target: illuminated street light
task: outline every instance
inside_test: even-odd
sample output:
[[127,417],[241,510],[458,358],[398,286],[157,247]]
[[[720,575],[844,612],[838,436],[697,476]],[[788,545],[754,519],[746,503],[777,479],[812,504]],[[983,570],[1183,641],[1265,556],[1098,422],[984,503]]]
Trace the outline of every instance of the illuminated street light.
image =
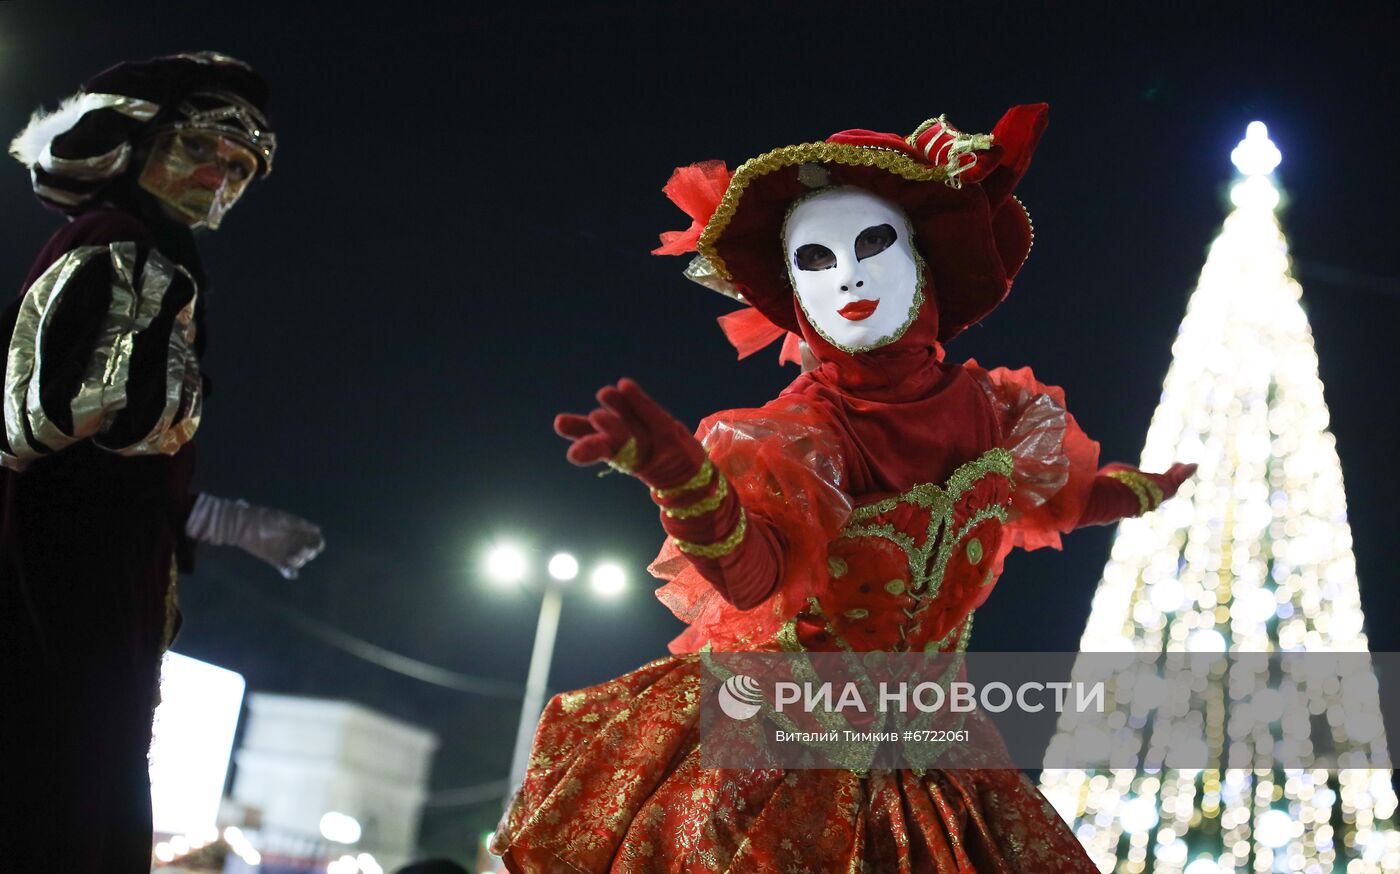
[[524,579],[528,568],[526,557],[521,549],[509,543],[500,543],[490,549],[486,557],[486,574],[494,582],[505,584],[514,584]]
[[554,579],[562,582],[571,581],[577,577],[579,570],[579,564],[575,557],[567,553],[558,553],[551,558],[548,565],[548,573]]
[[594,590],[599,594],[607,596],[615,595],[624,589],[626,580],[625,573],[618,565],[611,563],[605,563],[596,567],[591,576],[591,583]]
[[[547,563],[548,579],[544,581],[541,604],[528,671],[517,734],[508,781],[507,798],[523,781],[536,726],[544,705],[548,676],[552,660],[565,584],[577,578],[580,571],[579,559],[568,553],[560,552],[553,555]],[[531,575],[529,561],[521,549],[506,542],[498,542],[486,553],[485,572],[494,583],[520,583]],[[590,576],[592,587],[598,595],[614,596],[625,588],[626,576],[621,567],[613,562],[595,566]]]

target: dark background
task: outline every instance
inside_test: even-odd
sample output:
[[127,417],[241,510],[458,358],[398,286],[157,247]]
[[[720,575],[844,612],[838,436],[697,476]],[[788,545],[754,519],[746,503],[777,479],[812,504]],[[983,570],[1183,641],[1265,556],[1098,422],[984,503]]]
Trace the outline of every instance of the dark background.
[[[1400,650],[1395,576],[1389,565],[1400,421],[1392,391],[1400,301],[1397,207],[1395,12],[1379,6],[1295,4],[1146,7],[944,3],[690,3],[667,11],[590,1],[549,12],[533,4],[158,3],[84,4],[51,1],[0,3],[0,133],[18,131],[34,106],[50,106],[114,61],[199,48],[247,59],[274,82],[278,168],[203,245],[211,277],[209,370],[217,386],[199,436],[201,489],[295,510],[323,524],[330,549],[294,583],[230,550],[204,550],[202,571],[181,584],[186,623],[177,649],[242,672],[251,689],[350,698],[438,732],[435,790],[505,777],[518,705],[430,686],[355,659],[286,622],[267,599],[394,650],[465,673],[524,682],[538,595],[493,590],[479,574],[478,553],[495,535],[516,535],[538,548],[623,561],[633,577],[627,595],[602,604],[584,587],[567,600],[550,684],[557,690],[600,682],[661,654],[680,626],[650,595],[644,567],[661,542],[653,510],[637,483],[570,468],[549,423],[557,410],[585,410],[597,386],[631,374],[688,423],[718,409],[762,404],[797,374],[768,351],[738,365],[713,320],[733,304],[682,279],[683,259],[650,257],[657,233],[689,223],[658,191],[675,165],[714,157],[737,163],[769,149],[857,126],[904,133],[939,112],[967,131],[988,131],[1009,104],[1047,100],[1052,123],[1020,192],[1035,219],[1036,247],[1007,304],[949,348],[950,358],[1022,366],[1067,389],[1071,409],[1110,459],[1136,460],[1170,359],[1169,344],[1226,206],[1230,151],[1250,120],[1264,119],[1285,157],[1278,174],[1290,197],[1284,216],[1315,337],[1346,480],[1372,649]],[[974,649],[1075,650],[1112,531],[1098,528],[1072,536],[1066,552],[1016,556],[978,621]],[[18,164],[0,174],[0,283],[17,289],[33,255],[60,220],[35,206]],[[430,810],[422,836],[427,847],[461,853],[495,822],[495,802]]]

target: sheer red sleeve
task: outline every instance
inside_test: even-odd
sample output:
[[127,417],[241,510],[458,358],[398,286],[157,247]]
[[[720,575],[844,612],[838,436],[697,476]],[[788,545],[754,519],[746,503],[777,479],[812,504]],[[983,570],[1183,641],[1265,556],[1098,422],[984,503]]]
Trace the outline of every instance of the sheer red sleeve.
[[970,360],[965,366],[983,388],[991,402],[1002,432],[1001,446],[1011,453],[1015,461],[1011,517],[1005,550],[1015,547],[1031,550],[1044,547],[1061,548],[1061,536],[1077,527],[1093,491],[1100,445],[1088,437],[1067,410],[1063,389],[1038,382],[1029,368],[985,370]]
[[852,501],[844,489],[845,474],[838,441],[825,417],[804,398],[787,396],[760,408],[725,411],[705,419],[696,433],[714,465],[749,519],[749,536],[766,537],[778,560],[772,586],[762,601],[743,610],[724,595],[711,578],[729,565],[753,560],[723,556],[711,560],[682,552],[670,537],[651,566],[651,573],[667,582],[656,594],[689,628],[669,645],[673,653],[693,652],[708,644],[715,649],[739,649],[771,638],[784,621],[797,613],[825,581],[827,544],[836,537],[851,512]]
[[1062,535],[1080,527],[1109,523],[1148,512],[1173,496],[1182,482],[1194,473],[1195,465],[1176,464],[1162,474],[1146,473],[1128,465],[1113,463],[1098,469],[1099,445],[1085,434],[1065,408],[1063,389],[1038,382],[1028,367],[1013,371],[1003,368],[987,371],[969,360],[966,367],[986,391],[1001,427],[1002,444],[1015,458],[1013,513],[1008,526],[1011,536],[1004,541],[1003,554],[1016,546],[1029,550],[1048,546],[1059,549]]

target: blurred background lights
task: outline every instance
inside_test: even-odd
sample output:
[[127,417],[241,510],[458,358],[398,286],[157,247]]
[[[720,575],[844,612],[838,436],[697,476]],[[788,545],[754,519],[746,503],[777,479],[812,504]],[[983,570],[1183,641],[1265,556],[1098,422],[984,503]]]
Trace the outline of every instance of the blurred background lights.
[[1172,613],[1181,606],[1184,596],[1184,591],[1180,583],[1174,579],[1169,577],[1158,581],[1151,587],[1150,598],[1152,605],[1158,610],[1164,613]]
[[255,867],[259,866],[261,862],[261,855],[253,846],[251,842],[241,829],[235,826],[225,828],[223,836],[233,853],[240,857],[247,865]]
[[345,855],[328,863],[326,868],[327,874],[360,874],[361,869],[355,857],[349,855]]
[[1237,207],[1248,210],[1273,210],[1280,203],[1280,194],[1266,176],[1252,176],[1232,186],[1230,196],[1232,204]]
[[1245,139],[1238,144],[1231,154],[1231,161],[1241,173],[1250,176],[1268,175],[1274,171],[1281,162],[1281,152],[1268,136],[1267,126],[1263,122],[1255,121],[1248,124]]
[[485,565],[488,578],[497,583],[512,584],[523,580],[527,570],[527,560],[523,550],[513,544],[507,543],[497,543],[487,552]]
[[579,564],[575,557],[567,553],[558,553],[551,558],[548,564],[548,572],[553,579],[561,581],[571,581],[577,577],[579,570]]
[[1280,202],[1280,194],[1269,178],[1281,161],[1281,152],[1269,138],[1266,127],[1262,122],[1256,121],[1247,125],[1246,138],[1231,152],[1231,160],[1239,171],[1248,178],[1232,186],[1230,197],[1236,207],[1248,210],[1273,210]]
[[1241,622],[1252,624],[1264,624],[1275,616],[1278,608],[1277,600],[1271,590],[1260,588],[1238,592],[1231,609],[1232,615]]
[[361,836],[361,825],[354,817],[335,811],[330,811],[323,815],[319,825],[321,834],[325,839],[334,843],[345,844],[353,844],[359,841]]
[[1187,646],[1190,651],[1197,652],[1207,652],[1222,653],[1226,651],[1226,642],[1223,636],[1213,628],[1199,630],[1191,634],[1188,640]]
[[1159,817],[1154,798],[1145,797],[1137,797],[1123,805],[1120,815],[1120,821],[1124,830],[1130,834],[1142,834],[1147,832],[1157,825]]
[[154,828],[159,832],[176,836],[170,839],[171,850],[178,856],[188,853],[195,842],[186,837],[215,830],[245,689],[245,679],[238,673],[170,651],[162,659],[160,684],[161,699],[155,713],[149,763]]
[[613,595],[622,591],[626,583],[626,575],[620,566],[612,563],[599,564],[591,576],[591,583],[594,590],[600,595]]
[[1286,846],[1293,835],[1293,820],[1284,810],[1270,809],[1257,818],[1256,835],[1259,842],[1269,847],[1276,849]]
[[360,873],[361,874],[383,874],[384,870],[378,863],[376,859],[369,853],[362,853],[355,857]]
[[[1368,650],[1342,472],[1300,286],[1292,274],[1288,243],[1276,211],[1281,195],[1272,175],[1282,159],[1264,124],[1254,123],[1230,157],[1240,173],[1230,194],[1235,207],[1212,243],[1172,348],[1172,360],[1141,456],[1141,469],[1164,470],[1175,460],[1197,461],[1200,470],[1161,511],[1120,523],[1079,648],[1085,653],[1364,653]],[[1160,704],[1147,702],[1149,684],[1137,685],[1101,718],[1062,718],[1045,762],[1074,760],[1099,766],[1042,770],[1041,787],[1104,874],[1279,874],[1283,872],[1385,874],[1400,870],[1400,832],[1390,820],[1399,805],[1389,770],[1373,766],[1389,757],[1375,673],[1317,662],[1279,679],[1235,667],[1225,689],[1197,688]],[[1252,750],[1287,760],[1331,747],[1342,767],[1203,769],[1206,760],[1249,762]],[[1176,761],[1156,774],[1132,767]],[[1115,749],[1126,750],[1117,769],[1108,769]],[[1307,708],[1284,704],[1305,699]]]

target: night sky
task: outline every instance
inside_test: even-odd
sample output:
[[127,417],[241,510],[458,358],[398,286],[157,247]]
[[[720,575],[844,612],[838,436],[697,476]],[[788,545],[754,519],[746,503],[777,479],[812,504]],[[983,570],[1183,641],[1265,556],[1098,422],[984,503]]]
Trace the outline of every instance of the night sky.
[[[596,388],[627,374],[690,425],[714,410],[761,405],[797,375],[769,350],[738,364],[714,321],[734,305],[681,277],[685,259],[649,256],[658,234],[690,223],[659,191],[674,165],[718,157],[729,163],[854,126],[903,133],[940,112],[966,131],[987,131],[1010,104],[1048,101],[1051,124],[1019,193],[1035,219],[1036,245],[1006,304],[948,348],[950,359],[1034,368],[1041,380],[1066,387],[1070,409],[1111,460],[1136,461],[1169,363],[1172,337],[1226,206],[1230,151],[1252,119],[1264,120],[1284,154],[1285,221],[1315,338],[1346,481],[1372,649],[1400,650],[1400,595],[1390,563],[1400,428],[1394,367],[1400,299],[1395,42],[1400,15],[1378,6],[1229,4],[1071,13],[1072,3],[1029,14],[1018,4],[691,3],[667,13],[588,1],[548,13],[535,4],[222,4],[15,2],[0,3],[0,131],[7,140],[39,103],[51,107],[91,74],[118,60],[205,48],[247,59],[273,82],[277,172],[253,189],[217,234],[204,237],[211,344],[204,365],[216,386],[199,435],[199,488],[295,511],[323,524],[330,548],[294,583],[234,551],[204,549],[200,571],[181,583],[186,622],[176,649],[242,672],[251,689],[348,698],[434,730],[443,740],[432,779],[437,790],[505,777],[519,705],[430,686],[354,659],[279,618],[268,599],[379,645],[461,672],[524,683],[538,595],[494,590],[479,573],[479,551],[497,535],[520,536],[539,550],[572,549],[587,566],[614,557],[632,573],[629,593],[602,604],[584,587],[567,599],[550,686],[558,690],[600,682],[658,656],[681,627],[653,597],[644,567],[662,542],[654,511],[639,483],[570,467],[550,422],[558,410],[587,411]],[[1069,538],[1066,552],[1016,556],[977,619],[974,650],[1074,650],[1112,534],[1097,528]],[[0,282],[17,290],[34,254],[60,220],[36,206],[18,163],[0,174]],[[495,822],[498,804],[432,810],[422,836],[428,848],[459,852]]]

